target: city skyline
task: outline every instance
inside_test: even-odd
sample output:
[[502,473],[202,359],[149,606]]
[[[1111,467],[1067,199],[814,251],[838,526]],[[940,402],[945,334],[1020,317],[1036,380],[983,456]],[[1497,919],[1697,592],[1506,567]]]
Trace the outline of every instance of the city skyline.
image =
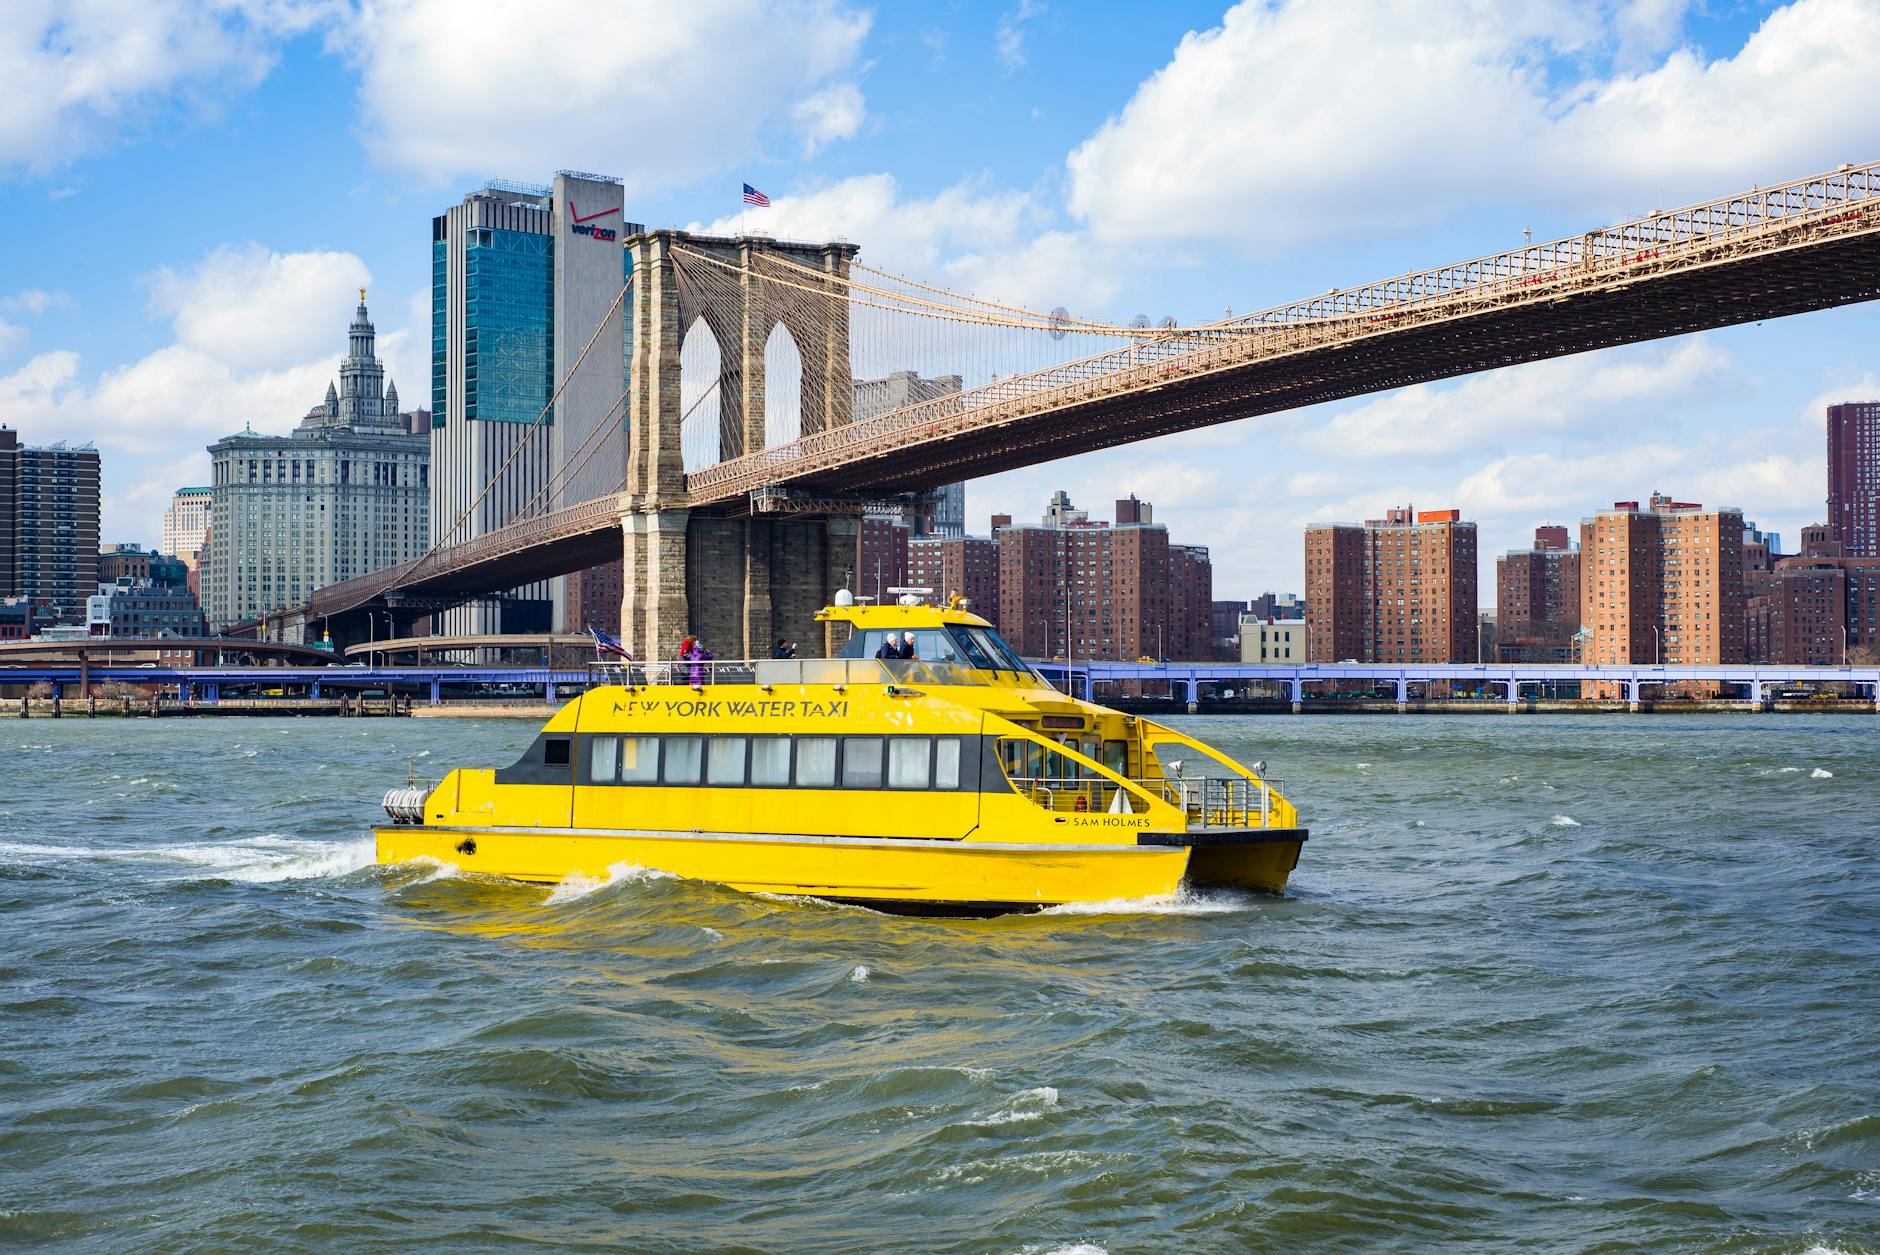
[[[97,440],[105,455],[107,537],[153,539],[174,489],[207,481],[205,444],[244,425],[283,434],[332,372],[327,313],[361,283],[380,293],[382,357],[414,396],[429,373],[429,218],[482,176],[536,177],[544,165],[622,174],[628,219],[735,228],[742,180],[764,189],[772,203],[742,221],[780,235],[847,236],[868,261],[969,291],[1094,316],[1207,318],[1508,245],[1687,200],[1880,154],[1880,88],[1855,53],[1880,43],[1880,5],[1867,0],[1800,0],[1765,12],[1614,4],[1573,23],[1447,6],[1175,5],[1119,23],[1041,4],[966,5],[941,17],[828,3],[758,5],[689,55],[611,15],[557,23],[551,4],[511,34],[527,58],[547,64],[563,39],[599,46],[590,84],[636,112],[634,127],[602,124],[555,92],[513,92],[513,107],[465,132],[454,104],[474,87],[448,73],[456,25],[416,4],[367,23],[346,10],[285,4],[248,19],[152,6],[113,32],[68,17],[68,46],[26,30],[32,105],[0,140],[0,204],[19,237],[39,240],[0,292],[0,418],[33,442]],[[1788,536],[1825,517],[1822,416],[1827,404],[1880,399],[1880,313],[1858,306],[1522,367],[1254,420],[973,481],[968,518],[1065,486],[1076,499],[1105,500],[1121,484],[1153,500],[1173,530],[1216,551],[1222,591],[1302,587],[1296,533],[1315,519],[1361,519],[1376,501],[1442,501],[1480,524],[1481,586],[1492,587],[1494,557],[1641,480],[1735,507]],[[1422,92],[1390,122],[1308,90],[1332,53],[1366,65],[1380,99],[1412,72],[1391,53],[1412,38],[1454,71],[1465,92]],[[60,94],[101,48],[150,48],[115,88]],[[637,57],[674,57],[675,104],[636,84]],[[1409,155],[1461,137],[1483,160],[1431,163]],[[1769,65],[1810,63],[1811,90],[1797,93]],[[112,229],[124,188],[134,188],[139,232]],[[697,105],[732,77],[727,101]]]

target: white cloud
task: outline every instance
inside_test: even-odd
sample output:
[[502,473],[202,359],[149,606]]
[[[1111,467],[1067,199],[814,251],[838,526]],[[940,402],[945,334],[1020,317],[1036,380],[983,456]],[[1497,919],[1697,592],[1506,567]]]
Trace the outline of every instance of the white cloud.
[[1021,0],[1016,8],[1002,15],[995,29],[994,36],[995,53],[1006,75],[1012,75],[1027,63],[1024,23],[1045,12],[1045,6],[1037,0]]
[[364,262],[352,253],[325,251],[278,253],[252,242],[240,246],[223,245],[188,270],[160,269],[147,278],[151,309],[172,321],[178,343],[236,368],[265,369],[306,361],[323,350],[334,357],[343,356],[345,320],[370,276]]
[[1622,68],[1633,68],[1676,45],[1682,35],[1685,18],[1692,0],[1627,0],[1614,12],[1613,23],[1617,40],[1615,59]]
[[89,0],[85,3],[59,3],[55,0],[13,0],[0,27],[0,82],[6,83],[7,105],[0,112],[0,169],[51,169],[128,131],[142,130],[166,112],[198,113],[258,83],[271,68],[278,41],[334,13],[335,0],[255,0],[204,4],[191,0]]
[[1110,252],[1079,234],[1047,229],[1048,216],[1033,193],[990,190],[976,179],[958,183],[928,198],[906,197],[895,176],[883,173],[850,177],[806,193],[773,196],[770,208],[688,227],[717,235],[760,229],[780,239],[807,240],[848,239],[862,243],[860,262],[989,299],[1048,310],[1061,303],[1078,312],[1102,306],[1117,290],[1124,268],[1105,264]]
[[853,84],[845,83],[830,86],[799,102],[791,112],[804,136],[804,157],[813,156],[820,149],[834,142],[853,138],[859,133],[866,117],[864,98],[859,88]]
[[62,290],[25,289],[9,297],[0,298],[0,311],[38,316],[50,310],[67,311],[76,308],[76,303],[70,295]]
[[[265,434],[283,434],[321,399],[346,349],[346,335],[359,287],[371,278],[362,260],[346,252],[275,253],[258,244],[217,247],[194,266],[146,275],[151,310],[170,319],[173,343],[87,379],[78,354],[68,351],[42,352],[0,379],[0,413],[32,443],[95,441],[101,449],[107,532],[116,539],[156,541],[160,514],[177,485],[205,481],[209,461],[203,446],[249,425]],[[425,403],[417,327],[428,333],[429,307],[413,298],[381,301],[379,351],[393,379],[406,379],[406,407]],[[387,313],[409,325],[386,325]]]
[[0,319],[0,357],[7,355],[18,345],[24,342],[28,334],[25,328]]
[[561,163],[622,173],[632,192],[688,182],[752,151],[771,118],[788,115],[793,105],[854,65],[872,18],[838,0],[711,0],[679,6],[648,0],[598,4],[588,0],[537,0],[529,4],[466,7],[454,0],[366,3],[345,39],[361,68],[360,94],[368,144],[384,162],[429,179],[504,171],[533,178]]
[[1650,418],[1654,410],[1695,405],[1720,394],[1736,373],[1736,364],[1729,354],[1701,335],[1667,344],[1652,344],[1532,363],[1473,376],[1458,383],[1416,385],[1387,393],[1334,416],[1305,439],[1306,448],[1318,456],[1335,458],[1442,459],[1460,452],[1531,444],[1538,438],[1556,436],[1578,442],[1598,441]]
[[[1186,35],[1168,65],[1140,86],[1128,105],[1070,155],[1070,209],[1099,237],[1207,238],[1256,249],[1432,223],[1465,205],[1500,199],[1617,215],[1655,200],[1715,194],[1864,157],[1880,142],[1880,78],[1872,73],[1870,50],[1880,46],[1880,0],[1800,0],[1772,14],[1734,57],[1711,61],[1681,49],[1653,69],[1592,81],[1556,99],[1544,69],[1597,22],[1558,6],[1371,0],[1322,5],[1300,0],[1244,0],[1214,30]],[[1620,39],[1670,38],[1675,4],[1622,9]]]

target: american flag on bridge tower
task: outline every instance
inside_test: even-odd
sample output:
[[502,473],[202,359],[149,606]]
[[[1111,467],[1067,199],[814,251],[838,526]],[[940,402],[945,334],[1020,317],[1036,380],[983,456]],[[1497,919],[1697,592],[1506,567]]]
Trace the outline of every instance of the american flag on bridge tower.
[[771,203],[769,197],[748,183],[743,183],[743,203],[760,207],[769,207]]

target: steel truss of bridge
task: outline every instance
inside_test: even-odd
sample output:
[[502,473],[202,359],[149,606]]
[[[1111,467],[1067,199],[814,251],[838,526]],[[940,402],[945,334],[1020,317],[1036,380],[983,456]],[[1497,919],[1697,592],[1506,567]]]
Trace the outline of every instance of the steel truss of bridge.
[[[879,498],[1180,431],[1521,363],[1880,298],[1880,162],[1873,162],[1352,288],[1205,326],[1154,331],[1111,351],[908,406],[721,462],[685,476],[686,499],[667,506],[745,514],[770,502]],[[394,568],[316,590],[306,611],[312,619],[401,595],[415,599],[461,599],[577,570],[620,556],[622,497],[609,495],[515,523]]]

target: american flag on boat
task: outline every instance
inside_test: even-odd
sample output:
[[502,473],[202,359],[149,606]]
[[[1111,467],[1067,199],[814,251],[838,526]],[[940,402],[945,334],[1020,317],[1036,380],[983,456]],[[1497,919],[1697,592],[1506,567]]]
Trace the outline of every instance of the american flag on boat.
[[769,207],[771,202],[769,197],[749,184],[744,182],[742,199],[745,204],[761,207]]
[[631,655],[617,638],[606,632],[590,626],[588,630],[594,639],[597,655],[613,655],[631,662]]

